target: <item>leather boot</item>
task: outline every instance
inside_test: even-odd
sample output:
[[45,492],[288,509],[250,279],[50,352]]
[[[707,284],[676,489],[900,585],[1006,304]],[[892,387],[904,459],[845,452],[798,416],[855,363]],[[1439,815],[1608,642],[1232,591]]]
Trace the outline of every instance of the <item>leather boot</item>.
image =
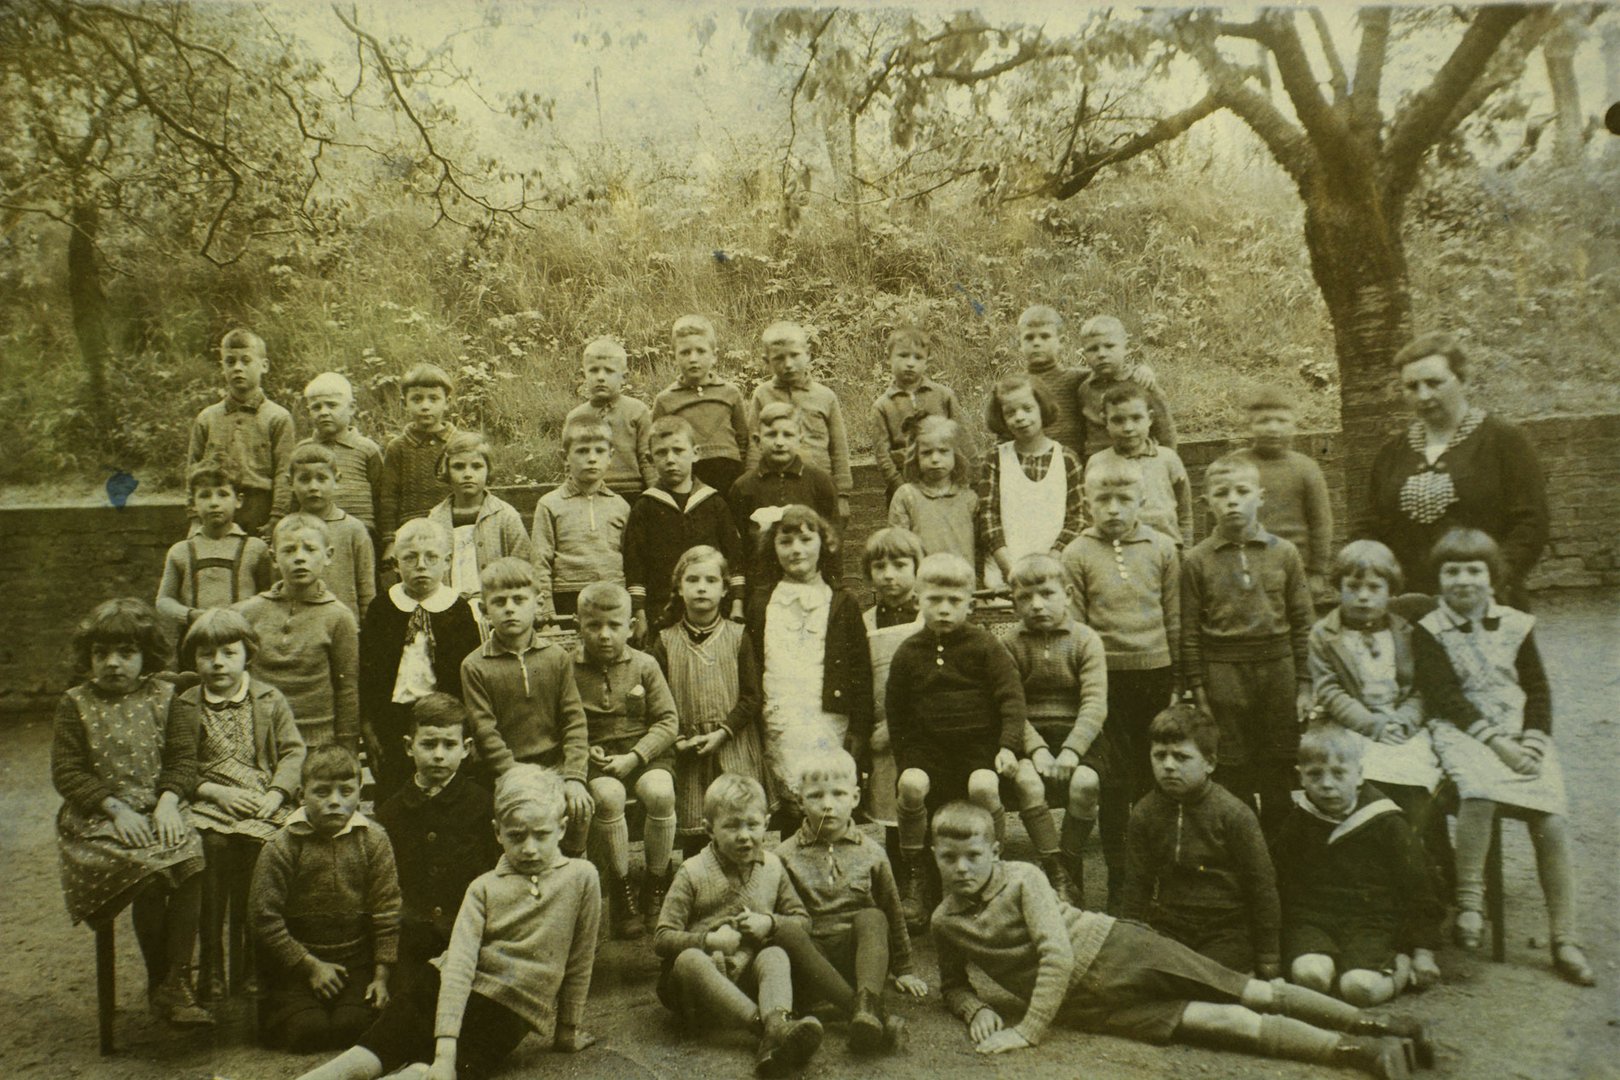
[[903,914],[909,931],[914,934],[920,934],[926,931],[931,914],[926,866],[923,861],[928,858],[926,850],[902,853],[900,888]]
[[212,1012],[198,1003],[192,988],[188,970],[182,969],[170,973],[150,994],[151,1010],[155,1018],[177,1026],[211,1026],[216,1022]]
[[1390,1036],[1408,1041],[1412,1049],[1412,1054],[1409,1064],[1414,1068],[1433,1069],[1435,1062],[1435,1043],[1431,1025],[1412,1017],[1400,1016],[1381,1018],[1368,1016],[1354,1025],[1350,1030],[1350,1034],[1368,1036]]
[[649,934],[654,933],[671,880],[674,868],[672,864],[663,874],[655,876],[650,874],[646,876],[643,889],[642,906],[645,926]]
[[819,1047],[823,1033],[822,1024],[812,1016],[792,1020],[786,1010],[779,1010],[763,1017],[764,1031],[756,1058],[755,1075],[764,1078],[786,1077],[809,1059]]
[[881,1017],[881,1005],[877,994],[869,990],[859,990],[856,994],[855,1009],[849,1025],[848,1038],[850,1050],[858,1054],[873,1054],[881,1048],[884,1040],[884,1027]]
[[614,934],[618,939],[629,940],[640,938],[644,932],[638,895],[628,876],[622,878],[615,876],[611,883],[612,894],[609,898],[616,908],[613,919]]
[[1334,1051],[1331,1064],[1356,1069],[1383,1080],[1409,1080],[1411,1075],[1405,1041],[1394,1037],[1378,1036],[1344,1035]]
[[1079,885],[1070,875],[1061,856],[1056,854],[1041,855],[1040,864],[1048,880],[1059,899],[1070,906],[1078,908],[1082,907],[1083,899],[1080,894]]

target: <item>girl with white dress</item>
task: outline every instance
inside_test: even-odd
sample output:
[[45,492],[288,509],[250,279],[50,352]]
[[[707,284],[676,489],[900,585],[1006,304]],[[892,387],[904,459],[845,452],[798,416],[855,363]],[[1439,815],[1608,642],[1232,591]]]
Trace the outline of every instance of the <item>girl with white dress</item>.
[[1045,426],[1058,416],[1055,405],[1045,388],[1026,373],[1006,376],[996,383],[985,412],[989,429],[1004,440],[986,456],[980,480],[979,515],[983,546],[990,556],[985,568],[986,584],[992,588],[1004,588],[1014,562],[1027,554],[1059,554],[1079,534],[1082,506],[1082,467],[1076,454],[1045,434]]

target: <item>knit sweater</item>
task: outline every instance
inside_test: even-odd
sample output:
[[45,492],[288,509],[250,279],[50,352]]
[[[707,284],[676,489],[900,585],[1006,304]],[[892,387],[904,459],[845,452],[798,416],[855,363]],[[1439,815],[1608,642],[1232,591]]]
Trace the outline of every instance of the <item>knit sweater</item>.
[[1079,621],[1095,629],[1103,642],[1109,670],[1153,670],[1176,665],[1180,657],[1181,612],[1181,566],[1175,544],[1165,535],[1140,523],[1117,542],[1105,539],[1095,527],[1086,529],[1062,551],[1062,560],[1075,591],[1074,612]]
[[1022,625],[1004,644],[1020,674],[1028,719],[1044,743],[1024,746],[1025,753],[1032,753],[1043,744],[1055,754],[1065,748],[1082,757],[1101,731],[1107,711],[1107,667],[1103,643],[1094,630],[1070,618],[1054,630],[1034,630]]
[[383,466],[380,484],[376,494],[377,508],[376,524],[380,541],[386,549],[391,547],[397,528],[406,521],[426,515],[446,495],[446,485],[437,475],[438,462],[448,441],[455,433],[455,427],[447,422],[437,432],[423,435],[412,426],[389,441],[383,453]]
[[587,860],[564,858],[533,877],[517,872],[503,854],[495,869],[478,877],[468,886],[451,934],[449,949],[433,963],[440,969],[440,986],[434,1030],[435,1038],[459,1037],[468,998],[474,992],[512,1011],[544,1036],[552,1036],[555,1023],[577,1028],[582,1025],[594,963],[601,913],[601,896],[597,871]]
[[1088,472],[1099,464],[1110,465],[1117,462],[1132,461],[1140,467],[1142,474],[1142,491],[1141,522],[1169,536],[1178,546],[1191,543],[1194,535],[1191,486],[1187,472],[1180,458],[1175,452],[1149,438],[1140,452],[1128,455],[1111,446],[1095,453],[1087,460],[1086,468]]
[[288,467],[296,440],[295,423],[287,409],[257,392],[249,402],[239,403],[227,396],[200,411],[192,426],[187,456],[188,470],[206,459],[218,459],[236,477],[240,488],[271,492],[273,506],[287,480]]
[[374,548],[369,531],[361,521],[333,504],[324,519],[333,556],[322,576],[329,590],[353,613],[358,623],[375,597],[377,580]]
[[549,596],[559,592],[578,591],[594,581],[624,583],[623,537],[631,507],[623,498],[600,484],[585,492],[571,478],[540,497],[535,508],[532,533],[533,562],[543,591]]
[[[347,428],[328,441],[316,435],[299,440],[295,449],[308,445],[321,445],[331,451],[336,459],[339,475],[333,502],[339,508],[355,517],[370,530],[376,526],[376,497],[382,483],[383,461],[382,450],[375,441],[351,428]],[[287,505],[276,506],[276,516],[282,516],[291,505],[290,500],[284,500]]]
[[263,540],[247,535],[241,526],[233,524],[225,537],[215,540],[199,532],[173,545],[167,552],[155,606],[159,612],[188,625],[190,610],[229,606],[268,588],[272,584],[273,564],[269,549]]
[[876,907],[886,915],[889,931],[889,972],[897,976],[913,973],[910,940],[892,867],[883,846],[851,823],[837,842],[816,840],[816,828],[807,818],[800,829],[776,848],[794,888],[810,914],[812,935],[818,938],[837,938],[851,933],[856,912]]
[[808,930],[811,921],[779,855],[756,848],[754,861],[738,867],[724,861],[711,843],[696,855],[683,861],[671,882],[655,929],[654,946],[657,955],[669,961],[688,948],[704,949],[705,935],[723,922],[745,912],[775,915],[779,925],[792,920]]
[[872,450],[887,485],[892,488],[900,484],[905,466],[905,457],[913,435],[906,429],[914,417],[934,415],[955,419],[963,414],[954,390],[925,377],[915,388],[908,390],[893,382],[873,400],[870,419]]
[[1250,940],[1257,964],[1274,964],[1280,961],[1279,934],[1281,919],[1276,876],[1255,812],[1217,783],[1208,780],[1200,790],[1179,801],[1154,788],[1133,807],[1127,828],[1125,876],[1120,896],[1120,917],[1145,922],[1166,933],[1188,922],[1210,922],[1237,911],[1248,914]]
[[1030,361],[1027,366],[1028,374],[1035,378],[1051,396],[1056,409],[1056,417],[1045,417],[1044,431],[1047,435],[1075,454],[1080,461],[1085,460],[1085,422],[1080,403],[1080,386],[1089,374],[1089,369],[1077,369],[1059,365],[1055,359],[1042,357]]
[[[533,555],[529,536],[517,510],[498,496],[486,492],[473,525],[473,540],[480,571],[498,559],[509,556],[531,562]],[[454,536],[455,512],[449,497],[434,505],[427,515],[428,520],[441,526],[447,535]],[[445,573],[445,582],[450,583],[450,570],[447,566]]]
[[1083,426],[1084,457],[1088,457],[1109,446],[1110,440],[1102,403],[1107,392],[1117,386],[1130,384],[1143,388],[1151,416],[1149,436],[1159,445],[1173,450],[1177,444],[1177,434],[1167,401],[1159,389],[1152,369],[1143,364],[1134,364],[1127,377],[1106,378],[1097,372],[1088,372],[1080,382],[1077,391]]
[[645,490],[631,507],[624,534],[625,579],[635,610],[646,610],[655,621],[662,617],[668,600],[674,568],[683,553],[695,545],[711,545],[720,551],[733,571],[727,583],[731,590],[741,589],[745,579],[742,547],[733,517],[724,499],[713,489],[696,482],[681,506],[672,494],[659,486]]
[[977,537],[978,509],[978,493],[968,484],[953,484],[947,492],[931,493],[920,484],[904,483],[897,489],[889,506],[888,519],[890,525],[907,529],[919,536],[926,554],[950,553],[959,555],[975,568],[979,566]]
[[430,795],[412,780],[376,809],[377,821],[386,829],[395,853],[404,927],[427,925],[443,937],[449,936],[469,883],[494,867],[502,852],[491,825],[493,815],[491,794],[459,771],[437,793]]
[[1115,923],[1110,915],[1076,909],[1060,902],[1040,869],[1029,862],[997,862],[981,892],[967,899],[949,893],[935,910],[931,922],[946,1007],[966,1023],[987,1004],[974,993],[966,970],[970,963],[1011,996],[1028,1005],[1022,1020],[1012,1027],[1031,1045],[1038,1043],[1061,1006],[1071,986],[1083,978]]
[[[846,497],[853,489],[847,430],[839,401],[835,393],[824,384],[813,380],[805,386],[783,387],[773,380],[768,380],[755,387],[749,403],[750,430],[757,428],[757,417],[766,405],[779,402],[797,406],[803,414],[803,452],[808,463],[830,473],[839,494]],[[746,463],[750,468],[757,467],[763,455],[760,446],[755,441],[750,448]]]
[[643,765],[669,753],[679,733],[679,721],[673,697],[658,663],[647,653],[627,647],[619,658],[603,664],[589,657],[581,644],[572,654],[573,675],[582,701],[590,743],[620,754],[622,744],[634,739],[631,749]]
[[1203,661],[1249,661],[1277,659],[1292,655],[1297,680],[1308,681],[1307,642],[1314,615],[1303,565],[1295,546],[1256,527],[1241,543],[1213,534],[1185,554],[1182,567],[1182,675],[1190,689],[1204,685]]
[[611,433],[611,455],[602,481],[615,489],[651,488],[656,482],[657,474],[651,462],[649,441],[653,415],[649,407],[638,399],[621,394],[605,407],[599,407],[588,401],[575,407],[565,417],[564,426],[576,419],[595,419],[607,424]]
[[693,388],[676,381],[656,395],[652,408],[653,420],[665,415],[681,416],[692,425],[696,438],[695,450],[698,461],[713,458],[744,461],[752,441],[749,414],[742,392],[735,384],[712,377]]
[[914,748],[940,738],[995,741],[998,746],[1022,754],[1025,743],[1026,706],[1019,672],[1006,648],[992,633],[976,625],[966,623],[944,638],[925,627],[901,644],[892,661],[884,700],[897,763],[903,770]]
[[1259,513],[1260,524],[1270,532],[1293,543],[1299,550],[1308,574],[1327,576],[1333,552],[1334,526],[1329,491],[1321,468],[1312,457],[1286,448],[1277,453],[1263,453],[1252,447],[1237,452],[1232,456],[1257,468],[1264,497]]
[[306,743],[313,747],[335,740],[354,749],[359,737],[358,692],[358,631],[355,617],[323,584],[315,595],[304,600],[289,597],[285,582],[279,582],[270,589],[235,606],[260,637],[260,647],[250,666],[253,677],[276,687],[286,696]]
[[463,696],[471,718],[475,744],[486,765],[497,776],[515,763],[561,755],[558,770],[565,779],[586,780],[589,745],[585,715],[574,679],[570,657],[563,648],[534,638],[520,651],[511,651],[494,636],[463,660],[461,672]]

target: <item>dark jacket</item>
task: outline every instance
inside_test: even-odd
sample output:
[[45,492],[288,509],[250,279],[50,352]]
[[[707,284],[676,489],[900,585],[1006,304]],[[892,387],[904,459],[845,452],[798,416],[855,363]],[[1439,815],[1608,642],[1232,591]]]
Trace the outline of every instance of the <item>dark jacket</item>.
[[[361,629],[358,685],[359,705],[363,722],[377,728],[384,739],[404,734],[402,717],[397,715],[392,696],[411,614],[398,608],[386,590],[369,605]],[[433,667],[437,690],[461,698],[461,665],[464,658],[480,646],[481,639],[472,611],[465,599],[460,597],[447,610],[428,614],[434,640]]]
[[[872,672],[864,622],[859,604],[853,595],[834,586],[831,598],[823,667],[822,710],[849,716],[849,735],[856,749],[863,751],[869,741],[873,722]],[[762,662],[765,654],[765,621],[773,586],[761,585],[751,596],[747,610],[747,627],[756,655]]]
[[387,832],[393,846],[402,898],[402,940],[408,947],[426,926],[442,936],[441,951],[448,939],[468,885],[473,879],[494,868],[501,852],[492,824],[492,796],[460,771],[438,794],[430,797],[412,781],[380,805],[375,816]]

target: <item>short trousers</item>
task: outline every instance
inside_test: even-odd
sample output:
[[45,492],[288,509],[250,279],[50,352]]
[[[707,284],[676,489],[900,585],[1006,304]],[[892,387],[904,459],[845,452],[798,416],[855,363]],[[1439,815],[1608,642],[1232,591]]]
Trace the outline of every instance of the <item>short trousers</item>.
[[[901,773],[914,768],[922,771],[929,777],[930,787],[925,803],[930,814],[948,802],[968,798],[968,782],[972,773],[979,770],[993,771],[999,744],[995,739],[977,740],[963,740],[937,742],[925,747],[908,747],[904,761],[896,761]],[[1005,803],[1012,797],[1011,784],[1003,777],[1001,784],[1002,799]]]
[[[675,773],[676,765],[673,752],[667,752],[639,766],[621,781],[627,792],[633,796],[636,784],[643,774],[651,770],[661,770],[670,775],[672,783]],[[610,755],[615,756],[632,752],[640,736],[605,741],[598,744]],[[587,781],[609,776],[598,764],[591,760],[588,767]]]
[[1309,922],[1301,921],[1285,925],[1282,936],[1284,957],[1289,964],[1301,955],[1322,954],[1333,958],[1338,971],[1365,970],[1388,973],[1395,969],[1395,957],[1398,951],[1395,928],[1385,922],[1350,918],[1335,919],[1331,928],[1324,924],[1328,921],[1320,918]]
[[1156,907],[1148,915],[1149,925],[1156,931],[1237,972],[1251,973],[1256,965],[1250,913],[1246,909],[1189,911],[1185,910],[1167,910]]
[[[410,1063],[432,1063],[436,1051],[435,1024],[440,979],[438,969],[430,966],[425,974],[392,1000],[372,1026],[355,1043],[380,1059],[385,1076]],[[511,1010],[474,991],[468,996],[457,1044],[457,1080],[479,1080],[494,1073],[532,1029],[528,1022]]]
[[[1097,775],[1100,785],[1109,783],[1121,770],[1117,748],[1105,729],[1098,734],[1084,754],[1080,756],[1079,765],[1090,769]],[[1037,730],[1054,756],[1061,750],[1063,741],[1068,735],[1068,729],[1050,725],[1037,726]],[[1069,800],[1067,784],[1046,780],[1045,787],[1048,804],[1055,808],[1066,808]]]
[[1063,1021],[1088,1032],[1111,1034],[1147,1042],[1168,1042],[1181,1022],[1187,1003],[1197,1001],[1228,1004],[1239,1002],[1250,977],[1231,970],[1144,925],[1126,920],[1116,920],[1095,958],[1078,981],[1072,984],[1061,1014]]

